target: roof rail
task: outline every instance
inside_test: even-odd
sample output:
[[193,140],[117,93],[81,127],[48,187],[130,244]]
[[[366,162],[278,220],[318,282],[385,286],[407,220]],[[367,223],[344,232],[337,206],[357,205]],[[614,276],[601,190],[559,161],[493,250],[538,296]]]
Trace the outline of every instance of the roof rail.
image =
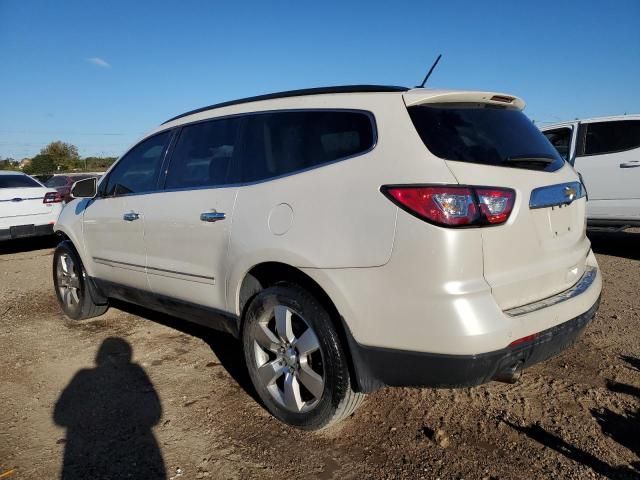
[[407,87],[393,86],[366,85],[348,85],[344,86],[323,87],[294,90],[256,96],[215,104],[189,111],[180,115],[171,118],[162,124],[165,124],[180,118],[190,115],[208,110],[246,103],[274,99],[301,96],[340,93],[355,93],[378,92],[403,92],[409,90]]

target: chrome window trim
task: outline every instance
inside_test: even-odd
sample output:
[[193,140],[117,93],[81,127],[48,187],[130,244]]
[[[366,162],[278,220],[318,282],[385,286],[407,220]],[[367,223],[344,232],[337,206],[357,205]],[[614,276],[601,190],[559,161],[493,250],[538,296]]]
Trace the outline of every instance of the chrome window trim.
[[582,185],[579,181],[565,183],[552,185],[537,188],[531,191],[529,206],[530,209],[537,209],[570,204],[574,201],[584,197],[586,193]]
[[525,305],[505,310],[504,313],[510,317],[515,317],[531,313],[558,304],[576,297],[585,292],[593,283],[597,275],[597,267],[587,266],[583,275],[574,286],[564,291],[550,297]]

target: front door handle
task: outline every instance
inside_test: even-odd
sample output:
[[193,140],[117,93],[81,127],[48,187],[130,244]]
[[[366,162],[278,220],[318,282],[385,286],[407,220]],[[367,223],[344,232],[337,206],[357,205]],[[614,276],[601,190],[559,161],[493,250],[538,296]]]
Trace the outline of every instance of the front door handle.
[[621,168],[635,168],[640,167],[640,162],[638,161],[630,161],[632,162],[622,163],[618,166]]
[[140,215],[136,212],[129,212],[124,214],[123,215],[123,220],[128,221],[134,221],[139,219],[140,217]]
[[205,212],[200,214],[200,220],[204,222],[216,222],[222,220],[224,220],[226,217],[225,213],[219,212]]

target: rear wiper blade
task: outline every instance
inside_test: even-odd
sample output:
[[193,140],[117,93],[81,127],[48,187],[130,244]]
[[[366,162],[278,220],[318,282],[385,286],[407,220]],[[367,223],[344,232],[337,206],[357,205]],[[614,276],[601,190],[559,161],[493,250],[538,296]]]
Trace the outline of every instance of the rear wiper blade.
[[503,162],[512,163],[520,163],[531,162],[549,164],[553,163],[556,159],[554,157],[545,155],[516,155],[512,156],[508,156]]

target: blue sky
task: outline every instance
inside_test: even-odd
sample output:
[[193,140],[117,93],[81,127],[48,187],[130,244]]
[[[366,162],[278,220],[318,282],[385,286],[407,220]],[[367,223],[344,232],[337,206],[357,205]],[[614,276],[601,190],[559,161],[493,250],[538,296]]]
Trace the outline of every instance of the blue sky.
[[432,87],[484,89],[509,92],[523,97],[529,103],[525,113],[539,122],[612,114],[640,113],[640,0],[594,1],[502,1],[334,2],[158,1],[63,1],[0,0],[0,156],[19,158],[34,155],[49,141],[61,140],[77,144],[82,155],[118,155],[145,132],[173,115],[215,102],[276,91],[317,86],[364,83],[416,86],[438,53],[445,55],[429,82]]

